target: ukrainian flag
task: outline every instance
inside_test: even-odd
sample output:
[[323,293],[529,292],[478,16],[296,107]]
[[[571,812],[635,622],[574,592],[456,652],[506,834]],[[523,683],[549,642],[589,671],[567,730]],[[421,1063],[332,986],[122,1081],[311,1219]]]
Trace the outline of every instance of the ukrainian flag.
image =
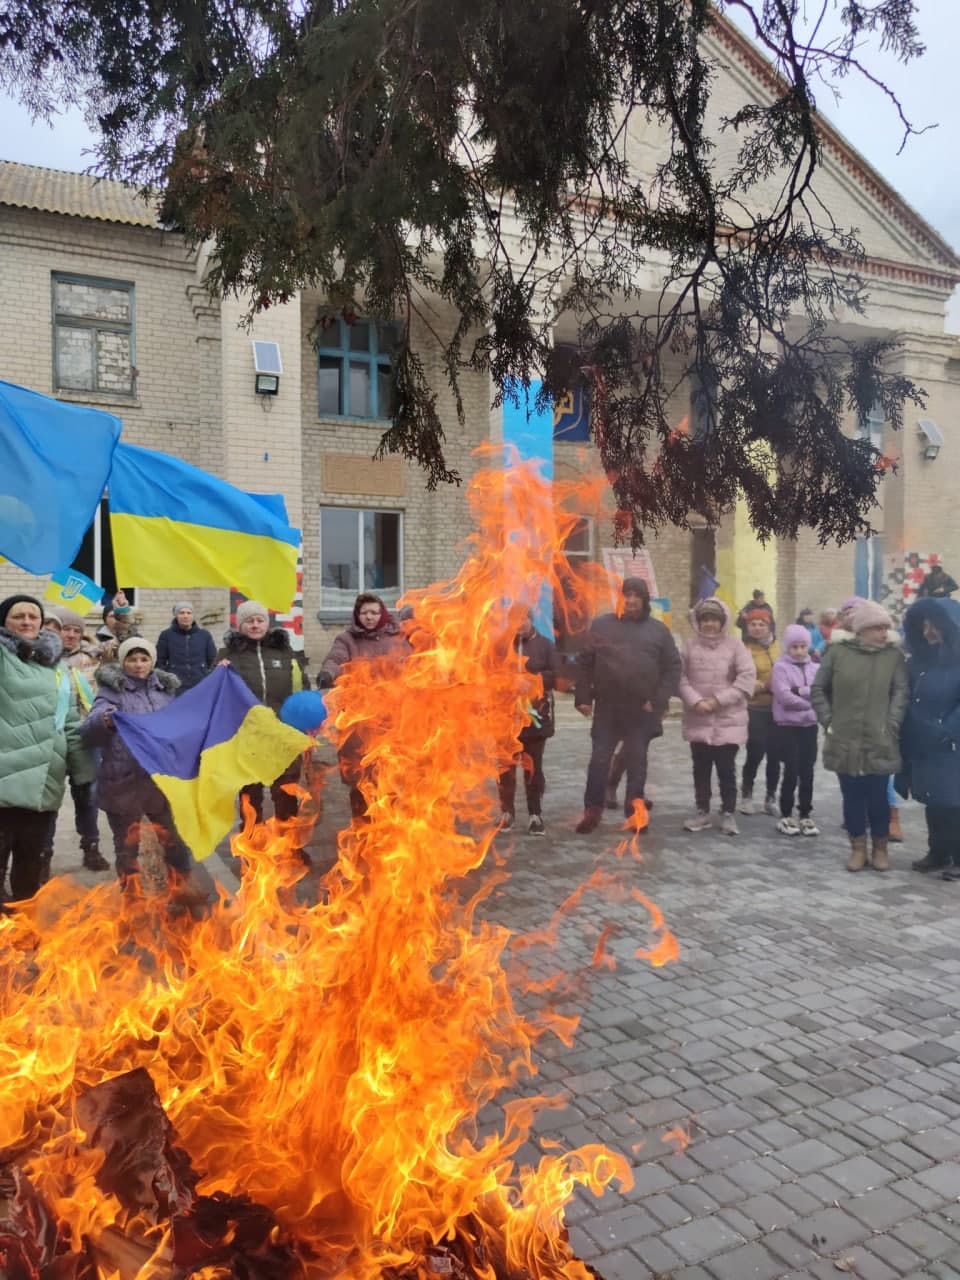
[[145,714],[114,713],[114,722],[123,742],[168,800],[179,834],[199,860],[209,856],[233,826],[237,792],[245,785],[255,782],[269,784],[279,777],[298,755],[313,745],[310,737],[281,722],[272,710],[257,701],[240,678],[229,667],[219,667],[206,678],[159,711]]
[[56,606],[68,608],[83,615],[99,606],[104,594],[103,588],[89,577],[74,569],[64,569],[54,573],[44,595],[44,600],[52,601]]
[[216,477],[169,455],[122,443],[116,449],[109,481],[109,508],[117,580],[133,582],[145,587],[180,589],[201,586],[235,587],[249,598],[260,600],[275,612],[287,612],[296,593],[296,572],[301,532],[282,519],[275,504],[265,503]]

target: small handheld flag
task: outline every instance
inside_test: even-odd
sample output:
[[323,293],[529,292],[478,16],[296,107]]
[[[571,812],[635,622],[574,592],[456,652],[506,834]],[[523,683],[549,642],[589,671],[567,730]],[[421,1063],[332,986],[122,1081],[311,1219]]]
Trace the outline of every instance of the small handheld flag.
[[82,615],[100,606],[105,590],[89,577],[74,569],[63,569],[54,572],[44,595],[44,600],[52,601],[56,606],[69,608]]

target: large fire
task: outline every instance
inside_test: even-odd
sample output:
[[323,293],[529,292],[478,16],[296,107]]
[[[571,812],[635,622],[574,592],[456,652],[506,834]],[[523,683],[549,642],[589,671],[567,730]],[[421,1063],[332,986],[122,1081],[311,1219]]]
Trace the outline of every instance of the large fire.
[[[206,1276],[297,1272],[346,1280],[422,1280],[442,1274],[480,1280],[583,1280],[593,1273],[571,1254],[563,1227],[564,1206],[578,1184],[600,1195],[611,1182],[630,1184],[628,1161],[598,1145],[543,1157],[536,1168],[518,1167],[517,1157],[541,1100],[508,1103],[502,1133],[480,1134],[477,1117],[483,1105],[535,1070],[534,1047],[545,1034],[570,1042],[578,1020],[552,1011],[521,1017],[504,972],[510,936],[478,912],[485,892],[466,878],[483,866],[495,832],[494,776],[513,751],[538,679],[518,670],[510,643],[525,609],[570,572],[560,551],[574,524],[559,487],[520,465],[481,468],[469,494],[476,527],[456,578],[410,595],[412,655],[401,665],[345,673],[330,697],[338,734],[355,733],[364,744],[369,819],[339,833],[337,863],[323,879],[318,905],[303,906],[294,890],[304,868],[292,853],[305,833],[258,826],[234,840],[245,866],[242,887],[198,920],[148,893],[123,899],[114,885],[86,892],[57,880],[0,926],[0,1250],[17,1230],[4,1226],[3,1197],[34,1219],[44,1205],[60,1233],[31,1273],[64,1276],[48,1259],[81,1253],[101,1276],[200,1271]],[[677,947],[651,903],[656,939],[646,958],[663,964]],[[587,616],[610,591],[605,578],[580,582],[580,607]],[[259,1262],[236,1267],[223,1259],[248,1236]],[[138,1264],[114,1261],[117,1237],[144,1245]],[[594,968],[612,964],[603,933],[596,944]]]

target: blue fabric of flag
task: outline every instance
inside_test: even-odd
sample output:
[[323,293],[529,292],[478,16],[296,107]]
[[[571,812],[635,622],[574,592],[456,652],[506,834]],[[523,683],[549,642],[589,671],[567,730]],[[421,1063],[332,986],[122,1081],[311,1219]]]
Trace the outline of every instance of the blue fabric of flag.
[[698,601],[712,597],[715,593],[719,586],[719,581],[706,566],[701,566],[699,583],[698,588]]
[[14,384],[0,381],[0,555],[33,574],[48,574],[74,561],[104,493],[122,427],[119,417],[98,410],[64,403]]

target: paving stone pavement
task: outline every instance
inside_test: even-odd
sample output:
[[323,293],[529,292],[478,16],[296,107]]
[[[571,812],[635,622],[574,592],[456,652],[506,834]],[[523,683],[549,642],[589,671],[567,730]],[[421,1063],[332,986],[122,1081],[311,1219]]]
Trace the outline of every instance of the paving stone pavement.
[[[865,1280],[960,1279],[960,886],[911,872],[909,862],[925,853],[923,813],[917,804],[904,807],[905,844],[893,847],[891,872],[847,874],[837,782],[818,768],[814,793],[820,838],[779,837],[772,817],[741,817],[739,838],[681,830],[693,802],[688,751],[673,720],[651,752],[652,823],[641,840],[642,863],[616,857],[618,814],[589,836],[575,835],[589,746],[589,726],[564,699],[547,756],[546,839],[526,836],[522,814],[516,832],[497,838],[511,877],[490,901],[486,913],[520,935],[541,927],[598,863],[658,903],[680,944],[679,960],[655,969],[634,954],[655,942],[645,907],[633,899],[592,893],[559,925],[557,950],[522,954],[532,977],[566,970],[576,979],[558,1008],[582,1018],[573,1048],[543,1039],[538,1047],[539,1075],[517,1093],[558,1093],[563,1106],[540,1114],[526,1154],[536,1159],[543,1143],[602,1143],[625,1155],[633,1167],[634,1186],[597,1198],[578,1191],[566,1214],[573,1244],[606,1280],[792,1280],[850,1275]],[[320,864],[330,857],[332,828],[346,817],[343,790],[334,778],[327,790],[327,814],[311,852]],[[58,831],[56,870],[77,869],[68,801]],[[616,970],[589,967],[604,926]],[[232,885],[230,858],[211,859],[217,877]],[[679,1128],[691,1138],[683,1152],[666,1133]],[[494,1106],[481,1119],[492,1125],[501,1113]]]

